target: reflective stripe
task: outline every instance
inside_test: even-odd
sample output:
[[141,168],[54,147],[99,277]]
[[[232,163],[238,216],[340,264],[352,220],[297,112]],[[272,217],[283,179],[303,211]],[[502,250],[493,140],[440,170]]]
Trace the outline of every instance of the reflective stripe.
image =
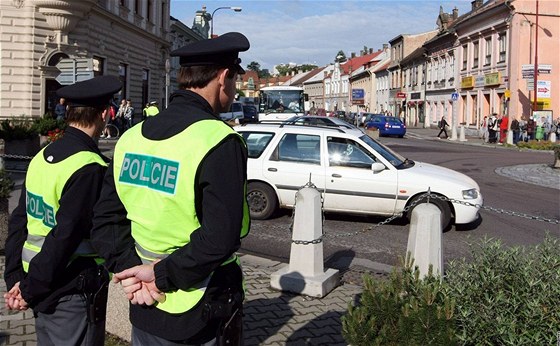
[[141,259],[143,264],[149,264],[157,259],[162,259],[166,258],[169,254],[160,254],[152,252],[144,248],[139,244],[136,242],[135,244],[136,250],[138,254]]
[[[32,235],[28,234],[26,244],[37,247],[39,249],[36,251],[26,246],[23,247],[22,252],[22,262],[24,265],[24,271],[27,272],[29,264],[34,257],[39,253],[45,241],[45,237],[43,236]],[[91,240],[84,239],[79,245],[72,256],[72,260],[80,256],[91,256],[89,255],[97,256],[91,244]]]
[[23,247],[22,252],[22,261],[28,263],[30,262],[35,255],[37,255],[38,252],[36,252],[25,247]]
[[45,239],[45,236],[43,236],[28,234],[27,238],[27,242],[32,245],[36,246],[40,248],[42,247]]

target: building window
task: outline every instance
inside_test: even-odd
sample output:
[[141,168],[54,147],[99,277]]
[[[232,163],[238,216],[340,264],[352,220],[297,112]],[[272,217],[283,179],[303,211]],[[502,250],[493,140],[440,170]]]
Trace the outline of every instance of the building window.
[[143,107],[148,103],[149,91],[149,70],[145,69],[143,69],[142,82],[142,107]]
[[489,65],[491,64],[492,50],[491,38],[487,38],[485,41],[485,66]]
[[467,68],[468,50],[468,49],[467,45],[463,45],[462,50],[462,55],[463,59],[462,70],[466,70]]
[[507,44],[506,39],[506,35],[505,33],[501,33],[498,38],[499,46],[499,57],[498,62],[501,63],[505,62],[506,58]]
[[104,74],[105,64],[105,59],[103,58],[94,56],[93,59],[93,67],[94,77],[100,76]]
[[125,7],[126,5],[126,0],[121,0],[119,1],[120,5],[121,6]]
[[140,4],[141,6],[140,1],[142,0],[135,0],[134,9],[134,13],[138,15],[142,14],[140,13],[141,9]]
[[122,85],[122,88],[120,92],[121,98],[122,99],[126,98],[127,94],[128,65],[121,63],[119,65],[119,72],[118,70],[119,75],[119,79]]
[[147,14],[146,16],[148,21],[151,22],[152,22],[153,17],[152,15],[153,5],[152,0],[148,0],[147,3]]
[[454,78],[455,74],[455,69],[454,65],[455,59],[453,54],[450,54],[449,57],[449,62],[450,74],[450,78]]
[[472,68],[477,68],[479,64],[479,43],[477,42],[473,42],[473,63]]

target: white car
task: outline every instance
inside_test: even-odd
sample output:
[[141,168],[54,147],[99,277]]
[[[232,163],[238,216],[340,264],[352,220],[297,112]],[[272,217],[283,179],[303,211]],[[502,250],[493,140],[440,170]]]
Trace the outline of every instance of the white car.
[[[461,173],[431,164],[411,161],[407,159],[355,128],[334,128],[281,124],[248,124],[234,128],[246,139],[248,147],[248,199],[251,217],[255,219],[268,219],[279,208],[293,208],[296,192],[310,180],[323,194],[323,211],[358,214],[368,214],[385,216],[402,215],[409,218],[413,207],[405,214],[404,209],[428,191],[442,198],[431,198],[432,202],[442,210],[442,228],[447,228],[453,219],[456,224],[471,223],[477,219],[479,207],[483,202],[478,184],[471,178]],[[443,200],[445,198],[476,205],[472,206]]]
[[225,121],[239,119],[243,119],[244,117],[243,106],[241,102],[233,102],[230,107],[229,111],[228,112],[220,113],[220,118]]

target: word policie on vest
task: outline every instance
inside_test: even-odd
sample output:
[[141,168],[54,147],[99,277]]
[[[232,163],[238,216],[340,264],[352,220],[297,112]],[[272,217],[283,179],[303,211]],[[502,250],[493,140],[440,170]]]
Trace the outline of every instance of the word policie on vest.
[[37,219],[42,220],[43,224],[50,228],[54,227],[56,223],[55,218],[55,213],[53,207],[44,202],[43,197],[39,196],[27,191],[26,196],[27,197],[26,204],[27,213],[33,217]]
[[170,194],[175,194],[178,173],[180,164],[178,162],[152,156],[127,153],[125,155],[119,177],[120,182],[126,183],[134,185],[147,187],[154,190]]

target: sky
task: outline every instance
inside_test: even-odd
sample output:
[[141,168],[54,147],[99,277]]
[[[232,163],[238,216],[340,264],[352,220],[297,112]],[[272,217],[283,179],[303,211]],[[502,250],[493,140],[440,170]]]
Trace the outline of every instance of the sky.
[[292,63],[325,66],[333,62],[337,54],[341,49],[348,58],[354,51],[357,55],[365,46],[376,50],[381,49],[383,44],[402,34],[417,34],[437,29],[436,23],[441,5],[445,13],[451,13],[456,6],[460,15],[467,13],[471,7],[471,0],[438,1],[428,0],[388,1],[377,0],[343,1],[325,0],[321,1],[299,0],[237,0],[223,1],[171,0],[171,15],[191,28],[195,14],[204,4],[210,13],[222,6],[235,6],[242,7],[242,12],[236,12],[230,9],[220,9],[214,13],[213,34],[221,34],[232,31],[242,32],[249,40],[251,47],[247,52],[239,53],[244,67],[252,61],[258,62],[262,69],[268,69],[272,72],[275,65]]

